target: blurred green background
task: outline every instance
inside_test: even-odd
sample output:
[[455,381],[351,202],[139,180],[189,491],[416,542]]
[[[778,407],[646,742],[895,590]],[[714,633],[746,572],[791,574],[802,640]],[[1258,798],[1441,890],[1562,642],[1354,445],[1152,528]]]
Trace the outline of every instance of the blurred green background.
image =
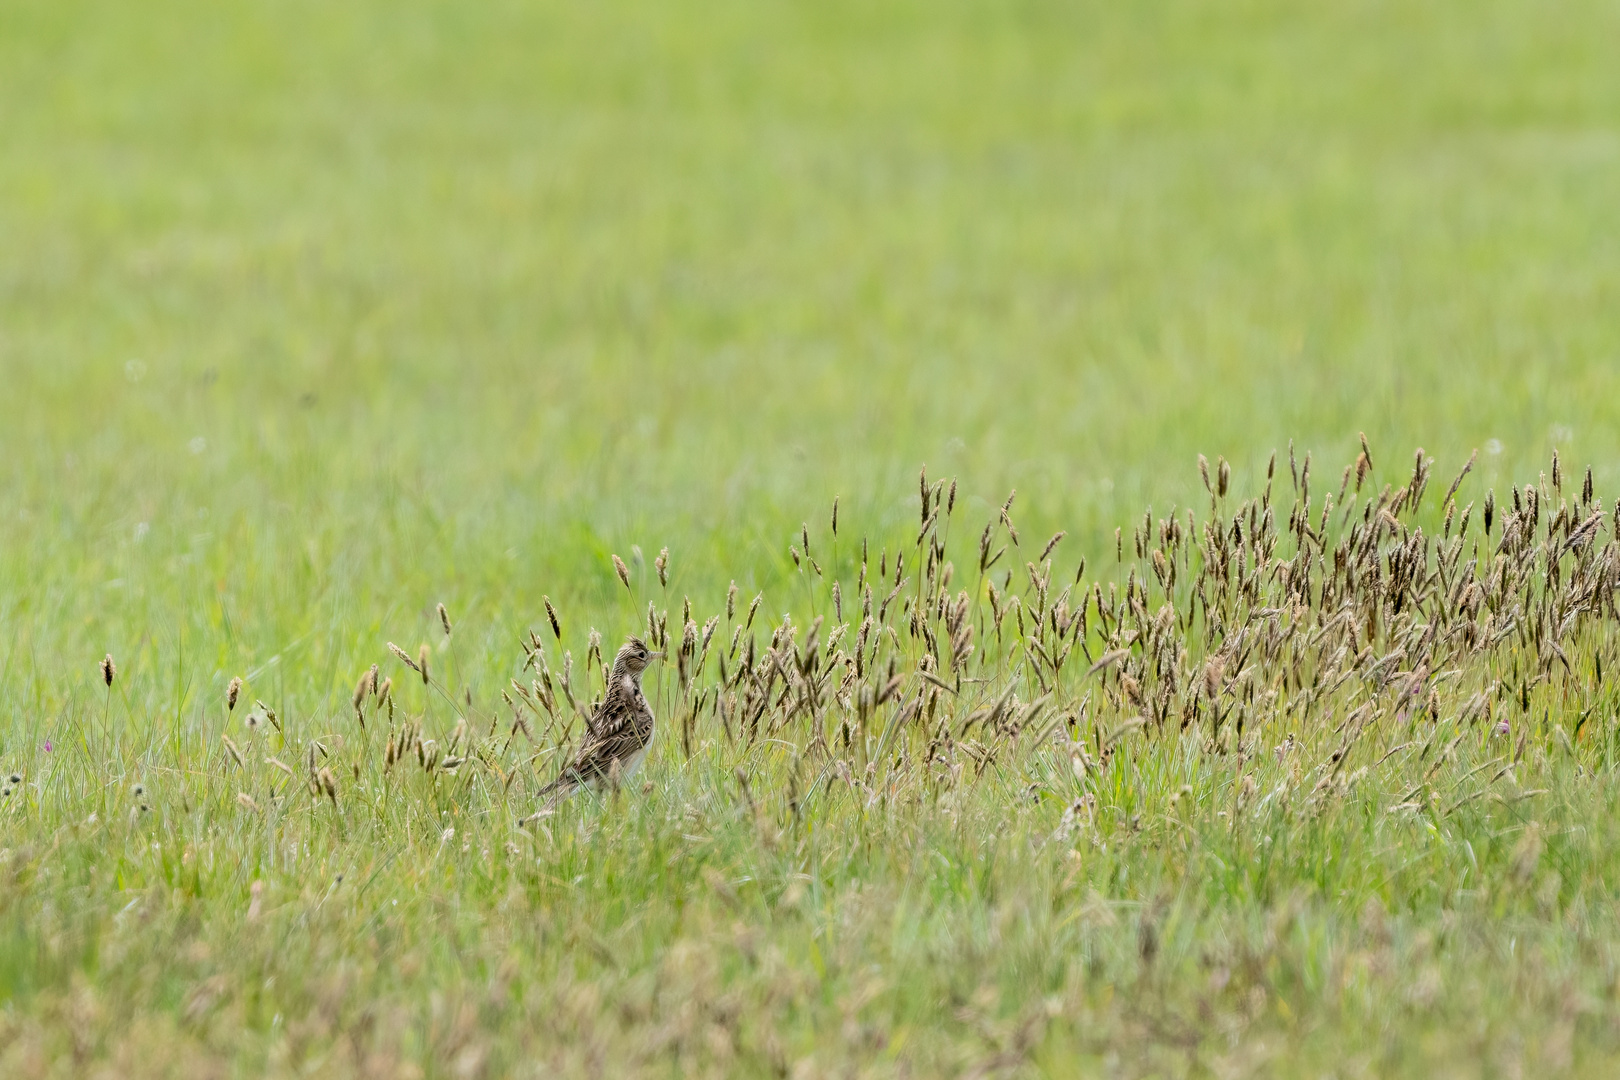
[[612,590],[608,551],[673,549],[676,590],[715,603],[731,577],[750,589],[783,583],[788,540],[841,494],[848,529],[897,536],[914,512],[917,467],[962,477],[971,525],[1013,486],[1025,530],[1071,529],[1066,557],[1108,555],[1114,526],[1198,497],[1196,454],[1226,454],[1244,484],[1292,437],[1332,490],[1365,429],[1386,481],[1423,445],[1448,477],[1475,446],[1486,482],[1533,477],[1552,447],[1620,489],[1620,6],[1598,2],[689,3],[0,3],[0,693],[12,748],[95,682],[94,662],[109,649],[125,664],[132,703],[198,709],[233,672],[274,679],[285,709],[343,706],[353,675],[391,639],[420,640],[440,599],[488,646],[468,666],[518,659],[511,634],[537,618],[542,592],[562,600],[571,633],[630,630],[635,616]]

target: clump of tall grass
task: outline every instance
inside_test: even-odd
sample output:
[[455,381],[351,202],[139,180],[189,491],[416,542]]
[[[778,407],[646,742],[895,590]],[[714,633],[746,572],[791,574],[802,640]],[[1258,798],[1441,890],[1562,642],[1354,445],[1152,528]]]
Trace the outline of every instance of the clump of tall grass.
[[[779,786],[753,789],[784,822],[827,785],[840,781],[878,805],[970,784],[992,766],[1055,747],[1081,781],[1100,776],[1123,745],[1191,737],[1206,754],[1232,761],[1237,802],[1254,786],[1245,765],[1278,748],[1302,761],[1311,800],[1334,799],[1395,754],[1438,763],[1465,741],[1516,736],[1499,770],[1441,792],[1430,767],[1396,805],[1456,804],[1486,796],[1523,754],[1535,700],[1603,687],[1606,631],[1619,618],[1620,552],[1588,471],[1579,491],[1566,493],[1561,461],[1540,482],[1483,497],[1458,506],[1472,457],[1436,501],[1428,498],[1434,461],[1420,449],[1399,481],[1372,490],[1373,454],[1365,439],[1335,491],[1312,491],[1312,461],[1289,448],[1283,477],[1274,453],[1257,493],[1238,499],[1226,459],[1198,459],[1208,504],[1143,519],[1116,534],[1116,565],[1089,578],[1084,558],[1060,575],[1055,562],[1063,531],[1024,554],[1010,494],[968,544],[952,540],[956,482],[919,475],[917,530],[873,559],[868,537],[837,558],[838,504],[829,513],[826,564],[807,522],[788,546],[809,607],[762,623],[760,595],[741,613],[734,582],[721,609],[705,616],[688,596],[675,609],[648,602],[644,635],[671,659],[654,703],[669,753],[686,760],[707,743],[754,769],[764,747],[782,763]],[[356,741],[345,756],[354,775],[410,762],[433,782],[480,788],[521,812],[526,793],[541,788],[588,723],[606,680],[600,632],[590,629],[582,684],[551,599],[543,605],[559,656],[532,630],[522,641],[521,671],[498,694],[504,710],[479,714],[435,674],[426,644],[414,656],[390,641],[391,654],[452,708],[450,720],[434,722],[425,711],[395,716],[395,692],[375,663],[358,678],[351,705],[361,735],[368,707],[387,735]],[[305,785],[312,796],[340,803],[328,743],[310,739]],[[637,572],[615,553],[611,571],[631,597]],[[668,599],[668,548],[653,563],[660,594]],[[448,640],[453,626],[442,603],[435,610]],[[244,752],[226,736],[229,759],[243,766]],[[1590,707],[1564,735],[1579,739]]]

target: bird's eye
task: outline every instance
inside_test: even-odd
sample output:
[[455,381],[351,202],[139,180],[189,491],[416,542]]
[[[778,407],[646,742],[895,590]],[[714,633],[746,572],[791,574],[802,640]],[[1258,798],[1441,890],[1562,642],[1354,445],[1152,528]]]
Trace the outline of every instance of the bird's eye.
[[638,658],[645,659],[647,656],[647,652],[644,650],[638,650],[637,654]]

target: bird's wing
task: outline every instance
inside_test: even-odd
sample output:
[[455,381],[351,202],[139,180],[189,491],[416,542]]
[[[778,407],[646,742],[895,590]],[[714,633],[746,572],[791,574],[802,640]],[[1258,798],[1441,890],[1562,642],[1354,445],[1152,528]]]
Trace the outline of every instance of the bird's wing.
[[644,746],[647,740],[647,733],[637,721],[639,712],[636,702],[613,695],[606,700],[594,719],[593,732],[585,741],[565,774],[590,779],[608,775],[615,760],[626,758]]
[[591,742],[612,740],[620,733],[634,726],[636,711],[633,694],[609,694],[593,716],[590,728],[593,735]]

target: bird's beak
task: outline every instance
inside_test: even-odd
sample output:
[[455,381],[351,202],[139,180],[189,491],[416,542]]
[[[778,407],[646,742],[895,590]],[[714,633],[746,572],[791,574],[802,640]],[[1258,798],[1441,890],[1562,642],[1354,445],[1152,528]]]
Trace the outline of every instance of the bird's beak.
[[649,652],[648,657],[649,662],[656,659],[663,659],[666,655],[664,651],[657,651],[653,652]]

